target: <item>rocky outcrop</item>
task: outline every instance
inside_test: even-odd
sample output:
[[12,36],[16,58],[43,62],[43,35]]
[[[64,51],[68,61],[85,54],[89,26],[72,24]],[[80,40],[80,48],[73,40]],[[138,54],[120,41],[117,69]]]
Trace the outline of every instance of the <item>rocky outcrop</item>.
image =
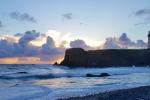
[[56,62],[52,65],[55,66],[60,65]]
[[107,73],[101,73],[100,75],[88,74],[86,74],[86,77],[104,77],[111,76]]
[[72,48],[67,50],[66,49],[64,60],[59,64],[61,65],[70,67],[74,68],[72,67],[109,67],[116,66],[114,67],[121,66],[145,66],[150,65],[150,49],[116,49],[98,50],[94,50],[84,51],[84,49],[78,48]]

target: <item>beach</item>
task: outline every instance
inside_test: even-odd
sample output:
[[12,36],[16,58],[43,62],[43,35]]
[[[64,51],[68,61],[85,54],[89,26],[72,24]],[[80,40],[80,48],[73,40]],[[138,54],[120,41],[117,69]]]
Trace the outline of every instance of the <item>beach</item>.
[[96,94],[86,96],[82,97],[74,97],[66,99],[60,99],[63,100],[150,100],[150,86],[142,86],[140,87],[128,89],[114,90],[116,91],[107,92]]

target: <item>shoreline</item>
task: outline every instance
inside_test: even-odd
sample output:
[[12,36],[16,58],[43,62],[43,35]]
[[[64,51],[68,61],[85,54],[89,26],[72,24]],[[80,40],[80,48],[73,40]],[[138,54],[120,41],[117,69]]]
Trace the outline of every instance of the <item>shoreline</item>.
[[100,93],[86,96],[80,97],[73,97],[65,99],[58,99],[61,100],[150,100],[150,85],[148,86],[144,86],[128,89],[124,89],[116,90],[108,92]]

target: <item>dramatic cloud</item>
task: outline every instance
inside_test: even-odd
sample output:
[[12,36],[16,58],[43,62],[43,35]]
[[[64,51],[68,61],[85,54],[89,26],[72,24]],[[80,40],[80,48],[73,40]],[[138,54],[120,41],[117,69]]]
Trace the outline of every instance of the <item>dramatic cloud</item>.
[[12,12],[11,14],[10,12],[10,17],[16,20],[21,21],[27,21],[35,23],[37,22],[36,19],[27,13],[22,13],[16,12]]
[[120,49],[121,48],[118,44],[115,38],[106,38],[106,41],[103,46],[104,49]]
[[5,57],[12,56],[15,50],[14,45],[15,44],[10,43],[9,44],[7,40],[0,40],[0,57]]
[[150,9],[141,9],[137,11],[137,13],[136,11],[134,15],[137,17],[141,18],[145,21],[135,24],[137,25],[148,24],[150,23]]
[[2,22],[0,20],[0,28],[4,27],[3,26]]
[[70,43],[70,47],[73,48],[82,48],[86,50],[90,50],[95,48],[94,47],[90,47],[90,46],[86,44],[84,40],[76,39],[78,40],[71,41]]
[[46,43],[42,45],[42,53],[44,54],[48,54],[53,55],[62,54],[63,53],[61,48],[57,48],[55,45],[55,41],[52,39],[54,38],[52,38],[49,36],[48,35]]
[[[82,48],[86,50],[103,49],[128,49],[135,48],[133,49],[145,48],[147,47],[147,43],[146,43],[142,40],[138,40],[135,42],[130,39],[127,35],[128,34],[124,33],[119,37],[115,38],[116,37],[112,37],[106,38],[105,44],[93,47],[86,43],[88,42],[80,39],[79,39],[68,41],[64,41],[68,39],[68,36],[64,35],[64,37],[60,32],[53,30],[49,30],[49,31],[45,33],[41,33],[37,32],[34,30],[30,31],[27,31],[24,33],[18,33],[14,35],[5,35],[0,37],[0,63],[3,62],[5,62],[5,60],[16,63],[18,61],[21,63],[25,63],[25,61],[29,62],[30,63],[43,63],[41,62],[48,63],[53,63],[54,61],[58,61],[62,60],[63,57],[66,49],[69,48]],[[14,58],[14,61],[11,61],[13,60],[8,58]],[[66,44],[70,45],[66,47],[65,44]],[[41,45],[36,45],[39,44]]]
[[30,44],[29,45],[30,41],[31,41],[35,39],[36,37],[35,35],[39,34],[34,31],[28,31],[26,32],[25,32],[23,36],[17,41],[19,42],[15,42],[15,38],[8,36],[10,37],[5,36],[5,38],[0,40],[0,48],[1,54],[0,52],[0,57],[6,57],[21,56],[30,56],[35,55],[39,52],[37,52],[37,47],[33,46]]
[[38,36],[39,38],[40,33],[36,33],[36,31],[34,30],[32,31],[26,31],[24,35],[20,38],[19,43],[21,46],[26,47],[29,43],[30,41],[35,40]]
[[136,49],[147,48],[147,43],[146,43],[142,40],[137,40],[136,42],[132,41],[131,40],[127,35],[128,34],[124,33],[118,38],[114,38],[116,37],[112,38],[114,37],[106,38],[106,40],[103,46],[104,49]]
[[[61,58],[63,57],[65,49],[64,47],[57,47],[55,46],[55,42],[52,37],[44,35],[40,33],[34,30],[32,31],[27,31],[24,33],[18,33],[16,37],[16,33],[14,36],[6,36],[1,38],[0,41],[0,58],[11,57],[22,57],[26,58],[26,57],[30,58],[32,57],[37,60],[37,58],[39,58],[39,62],[42,61],[48,61],[50,62],[54,60],[56,61]],[[31,43],[32,42],[39,39],[39,38],[43,37],[45,40],[46,38],[46,43],[45,43],[41,46],[36,46]]]
[[72,20],[73,18],[73,14],[71,13],[64,13],[66,14],[62,14],[62,18],[68,20]]

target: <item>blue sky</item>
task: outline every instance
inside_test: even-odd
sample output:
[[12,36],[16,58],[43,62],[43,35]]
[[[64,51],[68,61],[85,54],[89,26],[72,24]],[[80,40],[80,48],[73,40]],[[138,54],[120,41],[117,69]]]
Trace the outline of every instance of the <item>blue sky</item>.
[[[75,33],[71,36],[77,38],[83,37],[86,38],[90,38],[94,40],[99,41],[103,40],[107,37],[112,36],[118,36],[122,33],[125,32],[134,40],[138,39],[142,39],[146,40],[147,38],[147,31],[150,30],[149,28],[150,24],[148,24],[134,25],[136,24],[145,22],[145,20],[139,17],[135,16],[134,17],[134,13],[141,9],[150,9],[150,0],[1,0],[0,3],[0,21],[2,22],[3,26],[0,30],[0,34],[10,33],[14,34],[16,33],[34,29],[41,32],[45,32],[49,30],[57,30],[64,33],[64,35],[66,31],[67,32]],[[37,22],[35,23],[30,22],[26,21],[18,21],[13,19],[8,15],[12,12],[26,13],[28,14],[35,18]],[[69,14],[67,13],[71,13],[72,18],[70,19],[63,19],[63,14]]]

